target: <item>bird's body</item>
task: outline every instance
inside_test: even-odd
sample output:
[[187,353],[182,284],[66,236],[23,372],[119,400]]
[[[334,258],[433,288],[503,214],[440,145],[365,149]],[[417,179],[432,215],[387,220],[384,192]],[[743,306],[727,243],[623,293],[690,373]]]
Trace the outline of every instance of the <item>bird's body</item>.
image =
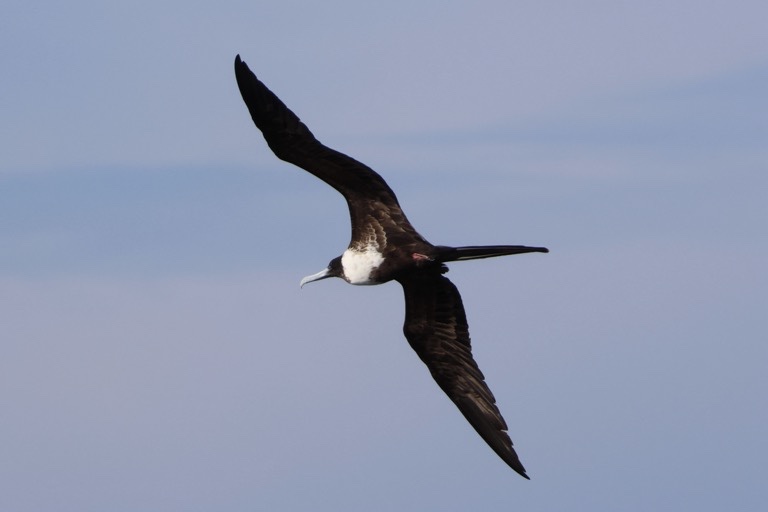
[[466,317],[458,290],[445,276],[447,262],[532,252],[549,252],[544,248],[513,245],[450,247],[431,244],[415,230],[402,211],[395,195],[380,175],[365,165],[320,143],[309,130],[250,70],[237,55],[235,69],[238,86],[252,118],[277,157],[305,169],[340,192],[348,203],[352,232],[350,244],[343,254],[333,259],[325,269],[302,280],[301,285],[329,277],[339,277],[353,285],[373,285],[395,280],[403,286],[406,306],[404,333],[410,345],[429,369],[434,379],[480,435],[507,464],[524,477],[528,478],[506,432],[507,426],[495,404],[495,400],[472,356]]

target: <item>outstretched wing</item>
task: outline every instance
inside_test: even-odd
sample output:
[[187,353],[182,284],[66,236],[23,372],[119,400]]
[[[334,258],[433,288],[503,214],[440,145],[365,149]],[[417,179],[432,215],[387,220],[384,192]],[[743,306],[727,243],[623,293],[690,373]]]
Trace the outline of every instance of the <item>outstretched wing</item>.
[[467,321],[460,294],[453,283],[437,271],[433,272],[414,273],[398,279],[404,290],[406,309],[404,333],[409,343],[429,369],[436,382],[455,404],[473,427],[493,450],[513,469],[524,477],[528,478],[506,431],[507,425],[495,403],[495,398],[485,382],[484,377],[472,356]]
[[356,231],[364,229],[372,222],[381,221],[386,218],[390,219],[402,230],[414,232],[402,211],[394,193],[381,176],[367,166],[344,154],[327,147],[318,141],[307,127],[286,105],[259,80],[238,55],[235,61],[235,73],[239,89],[254,122],[261,131],[269,146],[277,157],[298,166],[322,180],[342,194],[348,203],[352,223],[353,239],[359,238]]

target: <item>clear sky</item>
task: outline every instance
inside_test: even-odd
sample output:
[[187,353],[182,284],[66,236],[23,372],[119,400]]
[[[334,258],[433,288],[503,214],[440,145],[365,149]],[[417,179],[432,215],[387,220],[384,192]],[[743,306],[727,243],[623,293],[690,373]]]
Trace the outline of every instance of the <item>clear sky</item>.
[[[768,5],[763,1],[493,1],[285,2],[232,1],[37,2],[5,0],[0,21],[0,508],[8,512],[517,510],[536,511],[758,510],[765,506],[768,417],[768,171]],[[546,245],[553,252],[454,264],[449,275],[463,293],[477,359],[510,426],[510,434],[532,480],[525,481],[500,462],[437,387],[402,335],[403,301],[400,286],[352,287],[333,279],[298,289],[299,278],[318,271],[347,246],[349,229],[344,203],[335,190],[272,156],[239,98],[232,67],[237,52],[325,143],[370,165],[388,180],[417,229],[434,243]]]

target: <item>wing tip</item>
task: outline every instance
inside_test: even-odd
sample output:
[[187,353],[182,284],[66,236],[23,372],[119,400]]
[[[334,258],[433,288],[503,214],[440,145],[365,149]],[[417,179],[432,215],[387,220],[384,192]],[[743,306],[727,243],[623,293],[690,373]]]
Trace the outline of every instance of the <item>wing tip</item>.
[[512,469],[521,476],[527,480],[530,480],[530,478],[527,474],[526,470],[520,461],[515,451],[512,448],[511,453],[508,453],[507,456],[502,456],[502,460]]
[[527,480],[531,480],[529,476],[527,474],[524,469],[520,470],[516,469],[514,470],[521,476]]
[[240,72],[240,71],[248,69],[248,67],[246,63],[242,60],[240,54],[237,54],[235,58],[234,65],[236,73]]

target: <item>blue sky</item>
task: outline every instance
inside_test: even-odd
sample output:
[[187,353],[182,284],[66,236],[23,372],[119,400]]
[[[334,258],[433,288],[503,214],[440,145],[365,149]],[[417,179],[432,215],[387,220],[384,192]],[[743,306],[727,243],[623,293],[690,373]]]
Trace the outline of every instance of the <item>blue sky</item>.
[[[0,19],[0,326],[0,439],[0,509],[17,511],[290,510],[755,510],[768,498],[762,478],[768,447],[766,280],[768,159],[768,43],[765,2],[409,2],[371,6],[356,2],[135,2],[121,6],[81,1],[52,5],[8,1]],[[351,287],[337,279],[298,289],[299,278],[319,270],[345,247],[349,236],[346,208],[337,192],[271,155],[240,99],[231,67],[236,53],[329,145],[371,165],[390,182],[413,223],[434,244],[516,243],[548,246],[551,254],[454,264],[449,275],[464,295],[477,359],[499,402],[531,482],[516,477],[482,442],[440,391],[401,335],[403,302],[399,286]]]

